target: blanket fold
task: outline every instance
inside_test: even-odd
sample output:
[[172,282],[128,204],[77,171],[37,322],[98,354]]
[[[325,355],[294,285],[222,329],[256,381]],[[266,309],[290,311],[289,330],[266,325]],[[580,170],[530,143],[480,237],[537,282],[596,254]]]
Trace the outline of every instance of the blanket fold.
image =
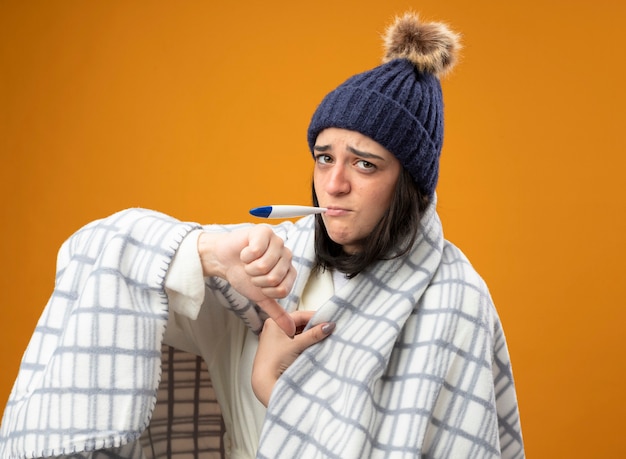
[[160,347],[168,312],[163,283],[170,262],[183,237],[196,225],[181,223],[160,213],[137,209],[130,209],[85,226],[64,243],[58,254],[55,288],[24,354],[18,375],[4,413],[0,430],[0,456],[4,459],[59,456],[105,448],[117,448],[135,441],[148,424],[155,403],[161,363]]

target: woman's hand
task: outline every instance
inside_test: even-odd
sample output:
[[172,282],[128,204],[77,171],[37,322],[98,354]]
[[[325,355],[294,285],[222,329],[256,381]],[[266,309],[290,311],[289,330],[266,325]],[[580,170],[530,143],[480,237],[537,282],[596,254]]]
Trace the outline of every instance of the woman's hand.
[[[273,321],[266,320],[262,331],[259,337],[259,344],[254,361],[252,373],[252,388],[257,398],[267,407],[269,399],[275,383],[282,374],[306,348],[326,338],[336,328],[333,322],[319,324],[304,332],[298,333],[292,339],[286,336]],[[301,331],[314,314],[314,311],[296,311],[290,315],[294,320],[297,331]]]
[[293,319],[278,303],[275,298],[287,297],[295,281],[296,271],[292,264],[292,255],[290,250],[284,246],[284,241],[266,225],[256,225],[227,233],[202,233],[198,240],[198,249],[203,269],[204,276],[216,276],[226,280],[240,293],[260,306],[279,326],[288,336],[293,337],[296,331]]

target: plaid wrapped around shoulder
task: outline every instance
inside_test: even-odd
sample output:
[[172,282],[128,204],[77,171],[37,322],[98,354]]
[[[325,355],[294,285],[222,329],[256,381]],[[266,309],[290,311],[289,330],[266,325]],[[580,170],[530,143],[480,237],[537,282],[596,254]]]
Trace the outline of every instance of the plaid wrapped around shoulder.
[[4,459],[66,456],[79,457],[78,452],[117,448],[119,457],[133,457],[140,452],[137,440],[148,425],[155,406],[157,389],[161,376],[161,343],[168,315],[167,300],[163,287],[164,277],[180,242],[196,225],[181,223],[160,213],[139,209],[130,209],[92,223],[79,230],[63,244],[58,255],[55,287],[24,354],[16,381],[5,409],[0,430],[0,456]]
[[[307,458],[422,457],[523,458],[524,452],[515,390],[504,333],[485,284],[458,248],[444,240],[434,203],[422,220],[421,234],[412,251],[403,258],[379,263],[349,281],[319,308],[313,321],[334,320],[338,326],[330,337],[304,352],[280,378],[271,397],[257,454],[257,458]],[[0,428],[0,458],[62,457],[99,457],[79,452],[115,448],[104,457],[142,457],[141,432],[153,434],[152,444],[172,444],[172,431],[159,434],[157,425],[147,429],[157,401],[157,387],[162,375],[161,345],[168,312],[162,281],[180,241],[194,227],[154,212],[132,209],[86,226],[69,239],[60,251],[56,287],[26,352]],[[298,275],[292,293],[282,303],[287,310],[295,310],[311,270],[313,254],[313,217],[275,228],[292,250]],[[258,309],[224,283],[208,283],[209,287],[220,290],[227,305],[255,330],[261,319]],[[165,405],[174,413],[176,404]]]

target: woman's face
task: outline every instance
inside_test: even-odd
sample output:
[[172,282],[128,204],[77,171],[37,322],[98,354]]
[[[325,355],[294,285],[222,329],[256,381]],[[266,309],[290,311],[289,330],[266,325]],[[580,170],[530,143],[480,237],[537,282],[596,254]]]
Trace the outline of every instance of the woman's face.
[[314,176],[314,186],[319,206],[329,208],[322,216],[329,237],[336,243],[342,245],[345,252],[356,253],[361,249],[362,243],[389,208],[402,167],[395,156],[374,140],[357,132],[338,128],[327,128],[318,135],[314,148],[315,161]]

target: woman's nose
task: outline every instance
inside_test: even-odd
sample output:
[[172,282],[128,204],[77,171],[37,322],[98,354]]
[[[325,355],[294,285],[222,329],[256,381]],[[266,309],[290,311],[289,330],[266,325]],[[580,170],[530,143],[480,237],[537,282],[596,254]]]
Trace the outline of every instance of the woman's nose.
[[345,194],[350,191],[350,184],[347,173],[344,166],[339,164],[337,164],[331,169],[329,179],[327,183],[327,192],[332,195],[336,195]]

